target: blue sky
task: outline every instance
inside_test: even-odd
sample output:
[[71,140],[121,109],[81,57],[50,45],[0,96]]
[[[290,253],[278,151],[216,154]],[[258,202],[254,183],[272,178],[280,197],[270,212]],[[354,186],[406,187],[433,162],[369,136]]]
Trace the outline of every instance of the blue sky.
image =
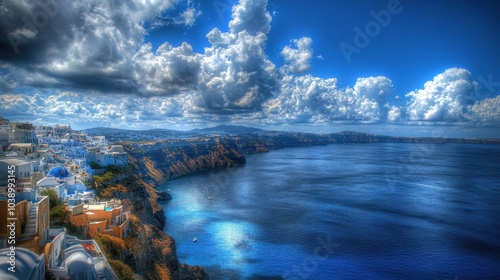
[[[354,32],[353,28],[357,26],[362,29],[375,18],[369,12],[374,11],[386,10],[389,1],[365,1],[357,0],[327,1],[318,1],[311,3],[307,1],[269,1],[268,9],[273,15],[266,53],[276,65],[283,65],[282,49],[292,39],[307,36],[312,38],[315,55],[321,55],[324,59],[313,59],[310,74],[324,78],[337,77],[344,85],[353,85],[359,77],[384,75],[392,79],[395,86],[402,94],[421,87],[425,82],[449,68],[456,67],[465,68],[478,76],[497,75],[500,82],[500,54],[498,50],[500,38],[494,34],[500,34],[500,4],[490,1],[417,1],[401,0],[402,13],[392,16],[390,24],[381,31],[360,54],[353,54],[351,64],[346,61],[339,46],[341,42],[353,44]],[[181,26],[172,26],[159,30],[152,31],[144,40],[152,42],[153,47],[158,47],[166,40],[176,46],[185,41],[191,44],[196,52],[203,52],[204,48],[211,46],[204,36],[215,27],[223,31],[229,31],[227,24],[231,18],[231,7],[239,1],[219,0],[221,1],[204,1],[198,4],[203,13],[192,28],[188,30]]]
[[[116,3],[93,1],[64,6],[55,2],[45,7],[26,0],[24,6],[18,1],[4,1],[1,5],[5,13],[0,21],[3,33],[0,39],[0,114],[12,120],[48,124],[60,123],[61,119],[77,128],[104,126],[131,128],[163,128],[186,129],[223,124],[237,124],[274,129],[328,132],[347,129],[394,135],[416,135],[470,137],[500,137],[500,56],[499,50],[500,5],[492,1],[444,1],[393,0],[375,1],[352,0],[324,1],[223,0],[207,1],[181,0],[152,1],[148,4],[133,0]],[[347,60],[341,44],[358,49]],[[45,13],[47,19],[38,23],[32,14]],[[369,38],[361,46],[356,38]]]

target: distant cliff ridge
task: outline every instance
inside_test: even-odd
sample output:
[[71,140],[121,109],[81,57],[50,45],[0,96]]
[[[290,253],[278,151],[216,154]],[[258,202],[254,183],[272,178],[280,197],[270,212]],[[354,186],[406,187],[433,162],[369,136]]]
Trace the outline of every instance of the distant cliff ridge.
[[237,127],[225,126],[190,133],[206,134],[210,135],[193,139],[189,139],[136,142],[122,142],[126,151],[129,153],[130,161],[137,175],[141,177],[143,181],[154,188],[169,178],[211,168],[235,166],[246,162],[244,155],[291,147],[302,147],[343,143],[432,143],[436,144],[453,143],[488,144],[500,144],[500,139],[472,139],[450,138],[412,137],[394,137],[347,131],[329,134],[318,134],[294,132],[280,132],[255,129],[245,129],[245,127]]

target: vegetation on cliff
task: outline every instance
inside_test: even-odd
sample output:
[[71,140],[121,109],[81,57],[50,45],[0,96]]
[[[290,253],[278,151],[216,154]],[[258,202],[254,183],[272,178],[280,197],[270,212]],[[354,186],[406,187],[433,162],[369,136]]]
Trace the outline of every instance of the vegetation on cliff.
[[66,227],[66,228],[70,234],[80,236],[82,232],[74,225],[70,221],[71,212],[65,208],[66,207],[55,191],[51,189],[47,189],[40,192],[40,195],[49,197],[49,208],[51,227]]
[[96,235],[95,238],[108,258],[116,274],[122,279],[130,279],[132,271],[146,279],[169,279],[176,280],[199,279],[209,279],[202,267],[192,266],[182,264],[178,261],[174,239],[161,230],[165,224],[165,217],[162,206],[155,201],[159,198],[158,192],[150,185],[145,184],[132,166],[124,168],[110,170],[101,176],[94,176],[93,186],[95,186],[96,194],[101,200],[113,198],[119,198],[122,202],[124,211],[130,211],[130,223],[123,239],[102,235]]
[[121,239],[113,236],[96,234],[93,238],[95,239],[99,246],[106,256],[115,273],[119,279],[125,280],[129,280],[133,279],[133,271],[128,264],[123,263],[124,257],[128,255],[126,250],[125,242]]

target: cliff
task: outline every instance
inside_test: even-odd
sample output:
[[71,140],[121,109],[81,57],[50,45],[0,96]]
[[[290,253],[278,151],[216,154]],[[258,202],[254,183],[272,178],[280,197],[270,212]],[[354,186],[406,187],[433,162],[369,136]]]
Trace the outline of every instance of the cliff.
[[229,167],[246,163],[245,157],[238,152],[238,146],[235,139],[198,139],[194,140],[181,140],[124,144],[125,151],[129,153],[130,163],[136,174],[150,187],[155,187],[162,183],[169,178],[211,168],[224,167]]
[[143,182],[140,177],[136,175],[133,168],[129,167],[115,174],[107,173],[107,175],[94,177],[96,184],[96,194],[102,198],[118,198],[122,200],[124,211],[131,211],[130,222],[123,241],[117,240],[121,244],[109,246],[111,248],[124,247],[120,250],[112,249],[113,260],[120,261],[129,266],[136,273],[147,279],[168,279],[177,280],[200,279],[209,279],[203,268],[198,266],[190,266],[179,262],[176,252],[175,240],[161,230],[165,224],[165,217],[162,207],[157,202],[158,192],[149,185]]
[[159,185],[169,178],[211,168],[228,167],[245,163],[245,158],[243,154],[266,152],[272,150],[293,147],[302,147],[343,143],[431,143],[435,144],[454,143],[487,144],[500,144],[500,140],[496,139],[433,138],[429,137],[394,137],[347,131],[329,134],[320,134],[293,132],[281,132],[250,129],[245,133],[244,127],[235,127],[228,131],[224,132],[225,127],[219,127],[218,131],[213,129],[209,132],[221,136],[184,140],[171,140],[121,143],[129,154],[130,161],[135,171],[151,188]]

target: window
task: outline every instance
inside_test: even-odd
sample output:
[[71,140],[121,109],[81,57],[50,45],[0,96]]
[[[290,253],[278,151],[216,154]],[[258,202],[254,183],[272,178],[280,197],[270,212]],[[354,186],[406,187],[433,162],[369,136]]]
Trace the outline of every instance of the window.
[[99,228],[97,229],[98,233],[101,233],[101,227],[97,227]]

